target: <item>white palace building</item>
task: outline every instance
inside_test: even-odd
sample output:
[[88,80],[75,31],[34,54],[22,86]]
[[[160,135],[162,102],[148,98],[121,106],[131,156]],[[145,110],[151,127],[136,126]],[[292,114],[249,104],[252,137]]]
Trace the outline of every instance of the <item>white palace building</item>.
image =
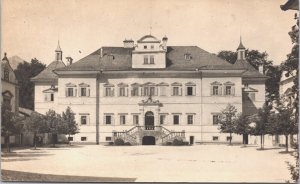
[[[160,40],[150,34],[139,39],[135,44],[133,40],[124,40],[124,47],[103,47],[74,63],[69,57],[66,66],[62,60],[62,51],[59,45],[55,51],[55,60],[43,71],[31,80],[35,83],[35,111],[45,114],[50,108],[59,113],[63,112],[69,105],[73,111],[81,132],[72,136],[70,140],[74,142],[81,142],[99,144],[109,143],[120,136],[126,141],[136,145],[149,144],[160,144],[179,136],[192,144],[197,143],[217,142],[222,143],[229,141],[229,134],[220,133],[217,122],[218,115],[229,103],[235,106],[239,111],[249,115],[255,113],[258,108],[262,107],[265,101],[265,81],[267,77],[250,65],[245,59],[245,48],[241,42],[237,50],[238,54],[237,60],[233,65],[196,46],[167,46],[168,37],[164,37]],[[233,135],[233,142],[242,142],[243,137],[248,140],[247,135]]]

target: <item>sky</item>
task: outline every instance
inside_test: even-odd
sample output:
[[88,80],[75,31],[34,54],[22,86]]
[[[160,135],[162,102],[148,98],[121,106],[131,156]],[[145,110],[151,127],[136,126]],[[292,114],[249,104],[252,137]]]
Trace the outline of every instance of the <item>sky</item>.
[[64,61],[66,61],[65,57],[70,56],[76,61],[88,55],[103,46],[123,46],[123,39],[131,39],[135,41],[147,34],[151,34],[159,39],[166,35],[169,39],[167,45],[195,45],[211,53],[217,53],[222,50],[228,50],[235,51],[239,44],[241,34],[244,46],[249,49],[255,49],[261,51],[266,51],[269,55],[268,59],[273,60],[274,64],[279,64],[286,59],[286,55],[290,52],[292,45],[288,32],[295,23],[294,16],[295,11],[281,11],[280,6],[288,0],[1,0],[1,57],[5,51],[9,57],[16,55],[28,61],[35,57],[47,65],[54,60],[54,51],[59,40],[63,53]]

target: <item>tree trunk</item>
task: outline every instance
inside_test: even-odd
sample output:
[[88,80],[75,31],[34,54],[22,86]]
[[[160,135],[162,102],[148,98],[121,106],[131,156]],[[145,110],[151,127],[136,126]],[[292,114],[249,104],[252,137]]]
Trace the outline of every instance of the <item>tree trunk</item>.
[[36,149],[36,141],[37,143],[36,138],[36,133],[34,133],[34,149]]
[[230,131],[230,141],[229,145],[233,144],[232,143],[231,140],[232,142],[232,133]]
[[285,135],[286,143],[285,147],[286,145],[286,152],[288,152],[288,135]]
[[9,143],[10,145],[9,140],[9,135],[6,135],[5,137],[5,141],[6,147],[8,154],[10,151],[10,147]]
[[264,149],[263,144],[263,134],[259,135],[261,136],[261,149]]

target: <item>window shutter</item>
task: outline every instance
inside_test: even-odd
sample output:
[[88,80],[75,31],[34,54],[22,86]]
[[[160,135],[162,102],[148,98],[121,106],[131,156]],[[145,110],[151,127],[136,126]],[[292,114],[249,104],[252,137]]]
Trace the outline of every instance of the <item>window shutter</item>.
[[134,92],[133,91],[133,87],[131,90],[131,95],[132,97]]
[[115,89],[113,87],[111,96],[115,96]]
[[141,96],[144,96],[143,91],[144,91],[142,86],[141,89]]
[[90,96],[90,88],[88,88],[88,92],[87,90],[88,93],[87,96]]
[[103,118],[103,124],[106,125],[106,115],[104,115]]
[[226,86],[224,86],[223,93],[225,96],[226,94]]
[[233,85],[231,88],[231,92],[234,97],[235,95],[235,87]]
[[45,95],[44,98],[45,101],[48,101],[47,95],[48,97],[47,93],[43,94]]
[[[82,93],[80,92],[82,92],[80,87],[79,90],[78,96],[81,97],[82,95]],[[76,95],[75,94],[75,96],[76,96]]]
[[77,88],[75,88],[75,92],[74,95],[76,98],[77,94]]
[[182,95],[182,87],[180,87],[179,94],[181,97]]
[[185,96],[189,95],[188,94],[188,89],[187,88],[189,87],[185,86],[184,89],[185,87]]
[[65,88],[65,96],[68,97],[68,88]]
[[213,93],[213,86],[211,84],[210,89],[210,94],[212,97]]
[[222,86],[219,86],[219,95],[222,96]]
[[130,96],[128,95],[129,91],[128,86],[126,89],[126,95],[124,96]]
[[195,97],[196,93],[196,86],[193,86],[193,94]]
[[158,96],[158,87],[155,87],[155,96]]
[[87,115],[87,125],[90,125],[90,117],[91,116]]

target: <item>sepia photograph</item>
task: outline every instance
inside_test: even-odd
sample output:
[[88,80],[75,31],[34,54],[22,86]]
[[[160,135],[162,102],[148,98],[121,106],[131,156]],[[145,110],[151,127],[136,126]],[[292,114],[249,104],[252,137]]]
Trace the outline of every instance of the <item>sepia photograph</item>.
[[0,0],[1,24],[1,152],[1,182],[73,183],[142,182],[257,183],[299,183],[299,151],[298,146],[299,118],[299,11],[299,0],[72,0]]

